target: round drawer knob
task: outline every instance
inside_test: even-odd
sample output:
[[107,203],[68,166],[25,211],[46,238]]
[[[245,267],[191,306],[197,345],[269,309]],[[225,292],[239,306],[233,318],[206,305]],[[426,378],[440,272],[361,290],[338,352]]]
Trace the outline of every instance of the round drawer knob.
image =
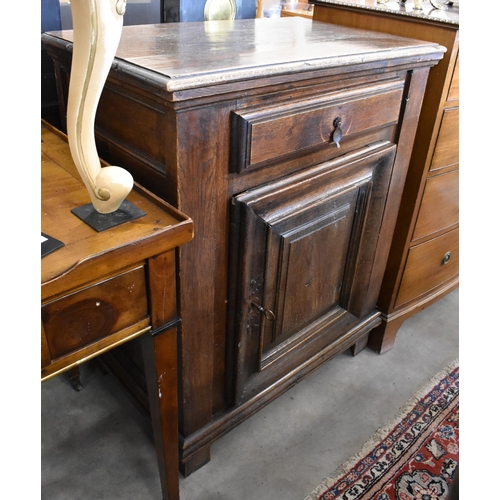
[[442,265],[446,265],[449,261],[451,258],[451,252],[446,252],[442,258],[441,263]]

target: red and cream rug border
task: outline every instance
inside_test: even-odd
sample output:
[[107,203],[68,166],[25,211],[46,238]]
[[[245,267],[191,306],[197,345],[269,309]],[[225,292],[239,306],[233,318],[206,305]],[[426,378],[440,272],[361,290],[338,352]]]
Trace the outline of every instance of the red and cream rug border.
[[459,363],[457,359],[435,376],[404,405],[400,409],[392,421],[387,425],[379,429],[363,446],[359,452],[354,455],[338,468],[332,476],[327,478],[313,491],[303,500],[320,500],[325,493],[334,486],[360,462],[364,458],[387,437],[408,413],[412,411],[416,404],[430,392],[440,382],[457,369]]

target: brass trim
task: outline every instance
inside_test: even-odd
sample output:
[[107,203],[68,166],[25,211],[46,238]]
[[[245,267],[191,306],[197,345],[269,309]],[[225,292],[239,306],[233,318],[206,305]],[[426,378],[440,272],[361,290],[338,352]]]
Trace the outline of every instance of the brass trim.
[[[91,354],[75,361],[45,376],[40,377],[42,383],[66,371],[92,359],[108,351],[133,339],[138,337],[152,329],[150,325],[135,333],[114,343]],[[49,365],[45,368],[50,368],[51,365]]]

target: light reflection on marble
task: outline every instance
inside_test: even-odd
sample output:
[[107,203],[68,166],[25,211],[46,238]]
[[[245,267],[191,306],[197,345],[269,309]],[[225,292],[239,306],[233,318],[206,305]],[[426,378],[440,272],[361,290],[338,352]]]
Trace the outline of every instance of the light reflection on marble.
[[[373,32],[344,27],[297,17],[284,17],[275,19],[242,19],[231,21],[218,21],[125,26],[116,56],[121,72],[147,71],[149,84],[153,84],[172,92],[264,77],[288,74],[295,71],[311,71],[336,68],[357,64],[367,64],[381,60],[387,61],[403,57],[420,57],[427,54],[435,56],[445,50],[435,44]],[[70,30],[50,33],[64,42],[71,41],[73,34]]]
[[390,12],[396,15],[401,15],[422,18],[426,18],[441,22],[455,25],[459,25],[459,2],[456,2],[452,5],[447,5],[446,0],[436,0],[441,5],[441,9],[434,8],[428,0],[420,0],[422,10],[416,10],[414,0],[408,0],[404,3],[397,0],[389,0],[385,3],[378,3],[377,0],[311,0],[310,3],[315,4],[324,4],[341,5],[385,12]]

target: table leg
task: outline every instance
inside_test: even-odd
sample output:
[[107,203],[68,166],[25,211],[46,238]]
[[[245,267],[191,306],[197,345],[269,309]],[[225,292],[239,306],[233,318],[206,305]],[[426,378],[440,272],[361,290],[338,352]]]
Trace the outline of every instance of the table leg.
[[177,361],[177,325],[179,321],[177,314],[175,264],[175,250],[148,259],[148,286],[152,331],[142,335],[143,352],[150,410],[158,461],[163,500],[179,500],[179,463],[178,430]]
[[160,331],[155,331],[143,335],[143,351],[150,409],[154,438],[158,461],[163,500],[179,500],[178,429],[177,371],[177,326],[175,324]]
[[66,374],[73,389],[77,391],[81,391],[83,389],[83,385],[81,384],[80,375],[80,371],[78,366],[77,366],[70,369],[66,372]]

